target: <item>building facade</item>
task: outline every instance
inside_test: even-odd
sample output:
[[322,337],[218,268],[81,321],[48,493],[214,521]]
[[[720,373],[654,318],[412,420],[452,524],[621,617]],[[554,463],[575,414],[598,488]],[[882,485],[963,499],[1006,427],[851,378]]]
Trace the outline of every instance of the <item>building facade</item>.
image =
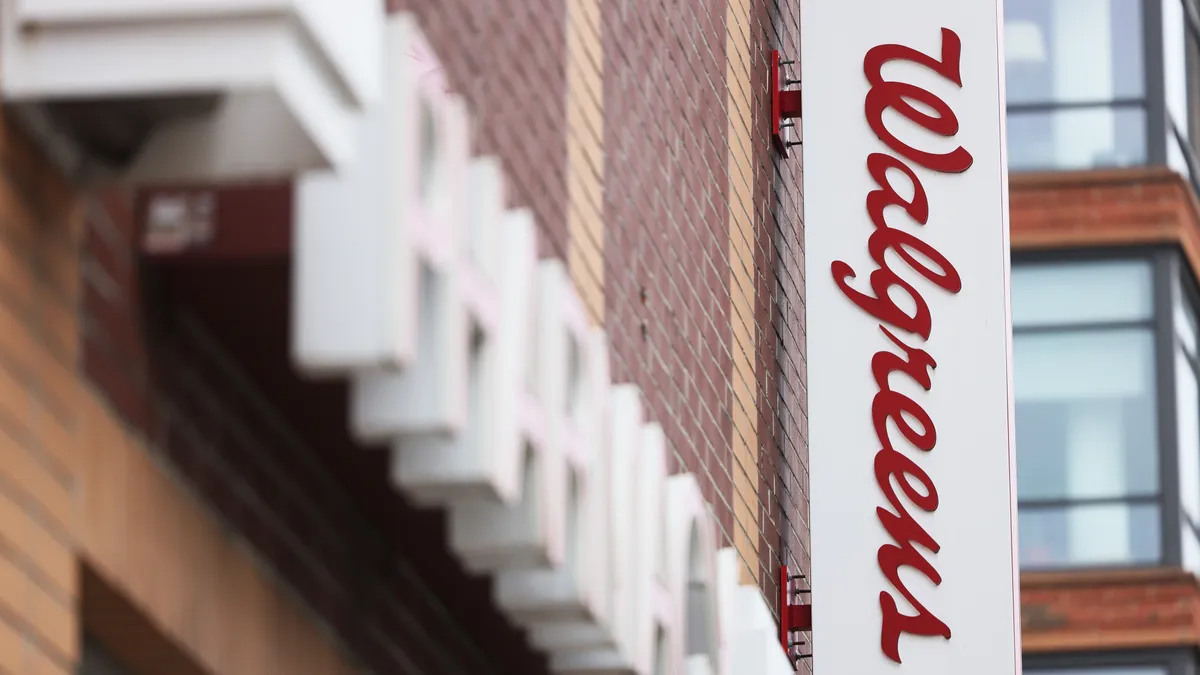
[[1197,396],[1192,342],[1196,294],[1196,60],[1200,27],[1196,4],[1190,1],[1034,2],[1006,1],[1007,74],[1013,258],[1012,296],[1025,669],[1030,673],[1192,673],[1196,667],[1196,454]]
[[[768,52],[797,50],[797,7],[779,2],[360,1],[263,2],[249,12],[215,3],[3,3],[4,308],[4,454],[0,471],[0,672],[124,675],[377,672],[407,674],[586,672],[627,668],[648,672],[745,672],[729,660],[769,673],[791,668],[777,629],[783,566],[800,603],[807,558],[800,158],[779,156],[760,121],[770,104]],[[587,598],[545,598],[543,578],[523,570],[585,569],[598,531],[613,549],[613,577],[652,569],[672,587],[652,643],[623,635],[611,662],[552,624],[588,625]],[[570,426],[550,410],[555,395],[572,401],[578,377],[600,388],[604,423],[582,435],[590,457],[609,457],[611,508],[601,515],[582,493],[596,466],[564,450]],[[528,324],[509,285],[521,231],[533,235],[538,269],[526,292]],[[627,577],[622,594],[590,600],[625,619],[663,609]],[[681,504],[698,504],[688,540],[642,530],[644,521],[663,528]],[[535,351],[521,354],[532,374],[525,389],[511,382],[515,342],[522,330]],[[628,509],[622,495],[641,505],[658,488],[666,497],[665,513]],[[471,230],[439,245],[445,223],[479,223],[497,232]],[[646,457],[661,456],[662,484],[642,486]],[[507,456],[470,434],[515,434]],[[795,666],[807,671],[808,640],[796,633]],[[404,205],[420,207],[428,228],[413,227]],[[651,554],[625,538],[664,542]],[[389,281],[349,291],[374,272]],[[492,462],[521,462],[505,478]],[[523,397],[514,413],[502,393]],[[639,468],[620,480],[620,461]],[[444,337],[465,349],[457,361]],[[608,378],[588,379],[606,361]]]

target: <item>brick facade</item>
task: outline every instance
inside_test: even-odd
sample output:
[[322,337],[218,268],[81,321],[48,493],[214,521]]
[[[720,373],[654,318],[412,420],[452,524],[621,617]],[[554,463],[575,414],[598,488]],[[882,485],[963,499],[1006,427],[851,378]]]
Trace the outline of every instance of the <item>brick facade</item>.
[[9,675],[54,675],[75,673],[84,630],[98,634],[136,673],[240,673],[285,672],[333,674],[350,670],[349,661],[306,610],[244,546],[148,452],[143,442],[107,408],[77,367],[82,361],[81,336],[88,332],[79,312],[87,264],[81,265],[81,244],[90,239],[83,226],[88,199],[66,185],[21,135],[0,119],[0,352],[0,672]]
[[1200,644],[1200,587],[1193,575],[1181,571],[1165,570],[1127,570],[1104,572],[1026,574],[1022,581],[1023,647],[1026,653],[1045,653],[1087,651],[1131,650]]
[[[139,234],[146,201],[128,190],[81,191],[64,183],[20,134],[5,128],[0,144],[0,433],[0,674],[72,673],[90,634],[139,675],[157,673],[515,673],[545,673],[545,663],[491,604],[488,580],[468,575],[446,549],[443,515],[411,507],[388,486],[385,454],[349,441],[344,386],[304,382],[288,362],[288,237],[290,186],[277,182],[221,188],[218,208],[249,224],[189,260],[159,263],[140,254]],[[498,154],[508,175],[512,206],[529,206],[538,218],[541,255],[566,258],[584,301],[611,336],[614,380],[640,384],[651,417],[668,432],[672,471],[690,470],[700,478],[726,544],[739,548],[746,583],[757,582],[774,607],[778,564],[807,568],[806,526],[799,159],[782,160],[770,149],[765,126],[767,49],[798,47],[797,3],[545,0],[513,13],[511,3],[407,0],[388,7],[413,11],[473,113],[476,154]]]

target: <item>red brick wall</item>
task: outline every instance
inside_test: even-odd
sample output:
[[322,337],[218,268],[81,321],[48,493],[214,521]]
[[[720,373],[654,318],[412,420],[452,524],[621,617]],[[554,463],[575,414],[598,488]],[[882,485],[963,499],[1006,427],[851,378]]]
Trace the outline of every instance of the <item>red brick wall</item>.
[[1200,644],[1200,588],[1192,575],[1175,569],[1100,573],[1025,575],[1022,586],[1023,649],[1028,653],[1103,650],[1123,650]]
[[[613,380],[640,384],[654,420],[661,422],[672,449],[670,472],[684,469],[709,479],[704,486],[704,496],[714,506],[726,542],[731,543],[733,530],[730,395],[731,359],[745,357],[730,353],[727,171],[725,145],[719,142],[725,135],[725,2],[672,3],[652,1],[639,3],[604,3],[605,97],[605,138],[608,161],[605,178],[606,323],[614,354]],[[698,86],[703,79],[712,79],[712,85]],[[619,67],[634,60],[639,67]]]
[[511,205],[531,207],[541,224],[540,248],[542,254],[566,258],[566,215],[567,211],[566,170],[566,2],[562,0],[538,0],[533,2],[502,0],[386,0],[389,12],[412,11],[442,62],[451,90],[464,95],[474,121],[474,151],[478,154],[493,154],[501,158],[509,181]]
[[[764,586],[773,597],[778,591],[774,584],[774,571],[781,564],[788,565],[792,574],[805,573],[809,570],[807,397],[804,317],[803,172],[800,147],[791,148],[787,159],[765,149],[769,143],[764,126],[756,128],[756,212],[763,215],[757,234],[756,268],[763,270],[756,287],[756,324],[761,334],[756,369],[759,384],[759,428],[764,447],[760,469],[759,501],[763,509],[761,555],[770,578]],[[799,59],[799,0],[755,4],[754,53],[765,54],[771,49],[780,49],[782,60]],[[756,88],[755,119],[768,119],[768,69],[765,59],[756,59],[753,74]],[[798,69],[787,73],[797,78]]]
[[1011,182],[1010,207],[1013,249],[1020,250],[1135,244],[1180,243],[1188,253],[1194,268],[1198,269],[1196,253],[1200,251],[1200,213],[1192,190],[1177,173],[1164,169],[1132,169],[1124,170],[1017,176]]

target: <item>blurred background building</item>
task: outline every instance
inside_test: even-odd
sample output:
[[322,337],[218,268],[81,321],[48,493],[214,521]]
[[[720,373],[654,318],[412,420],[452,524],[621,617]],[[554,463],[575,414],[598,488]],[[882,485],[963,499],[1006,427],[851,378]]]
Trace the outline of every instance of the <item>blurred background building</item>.
[[1024,646],[1026,672],[1126,675],[1194,673],[1198,640],[1196,572],[1200,570],[1200,398],[1197,393],[1196,318],[1198,254],[1197,159],[1200,16],[1191,0],[1007,0],[1005,4],[1009,151],[1012,217],[1013,267],[1012,292]]
[[[549,671],[547,659],[496,605],[488,576],[470,573],[450,548],[444,511],[419,508],[390,483],[388,451],[353,438],[347,382],[303,377],[292,358],[293,250],[302,178],[333,166],[353,166],[337,115],[304,117],[301,95],[247,114],[259,133],[238,138],[263,164],[225,147],[208,153],[203,130],[249,87],[274,85],[273,72],[249,77],[255,53],[222,48],[222,33],[189,33],[198,3],[162,0],[160,9],[119,1],[110,13],[71,2],[6,2],[0,57],[7,107],[0,136],[0,673],[112,675],[310,673],[532,675]],[[773,149],[767,125],[770,49],[794,59],[799,43],[798,2],[788,0],[390,0],[386,11],[409,14],[429,40],[430,72],[467,103],[474,153],[500,159],[510,207],[531,209],[541,257],[563,259],[592,324],[607,330],[612,382],[637,384],[648,418],[664,428],[670,471],[695,474],[712,514],[719,546],[736,549],[740,581],[757,589],[777,616],[781,564],[802,575],[808,561],[801,148]],[[1195,308],[1200,299],[1200,143],[1200,14],[1193,0],[1006,0],[1006,34],[1023,631],[1027,673],[1045,675],[1185,675],[1195,672],[1200,635],[1200,391]],[[371,71],[335,12],[312,19],[304,45],[339,71],[319,94],[357,102]],[[192,71],[121,51],[123,29],[156,25],[174,37],[154,47],[198,56]],[[290,3],[266,3],[218,18],[230,27],[255,26]]]

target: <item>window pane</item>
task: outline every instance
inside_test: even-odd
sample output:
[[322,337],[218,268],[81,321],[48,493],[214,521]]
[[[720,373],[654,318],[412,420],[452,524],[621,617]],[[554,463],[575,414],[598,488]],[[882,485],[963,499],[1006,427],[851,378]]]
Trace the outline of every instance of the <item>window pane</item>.
[[1185,522],[1181,527],[1182,557],[1182,561],[1184,570],[1200,575],[1200,543],[1195,532],[1189,524]]
[[1187,61],[1186,71],[1188,76],[1188,83],[1186,87],[1189,103],[1189,117],[1180,123],[1189,127],[1189,136],[1193,151],[1200,149],[1200,139],[1196,139],[1194,130],[1200,130],[1200,45],[1195,34],[1188,30],[1185,34]]
[[1151,318],[1153,312],[1151,267],[1146,261],[1105,261],[1068,264],[1014,266],[1012,271],[1011,288],[1013,323],[1016,328],[1040,326],[1144,320]]
[[1193,522],[1200,524],[1200,389],[1191,363],[1181,347],[1177,346],[1175,352],[1177,399],[1177,411],[1179,476],[1181,505],[1185,514],[1191,518]]
[[1146,116],[1143,109],[1135,107],[1096,107],[1047,111],[1009,112],[1007,125],[1009,170],[1014,171],[1084,169],[1138,166],[1146,162]]
[[1158,488],[1153,363],[1153,333],[1148,329],[1127,329],[1114,331],[1016,335],[1014,343],[1018,493],[1021,500],[1103,498],[1156,493]]
[[1167,151],[1167,163],[1168,167],[1188,180],[1189,184],[1193,181],[1192,172],[1185,153],[1185,146],[1181,144],[1179,138],[1171,128],[1168,128],[1165,135],[1165,139]]
[[1158,0],[1162,5],[1164,74],[1166,109],[1170,119],[1180,126],[1180,132],[1185,138],[1189,135],[1186,127],[1188,119],[1187,100],[1186,32],[1184,15],[1183,0]]
[[1143,93],[1143,73],[1142,24],[1139,0],[1005,0],[1006,89],[1009,104],[1103,101],[1140,97]]
[[1153,504],[1118,504],[1111,504],[1032,509],[1024,506],[1019,512],[1019,552],[1021,568],[1056,567],[1075,565],[1112,565],[1154,563],[1160,559],[1160,527],[1158,506]]
[[1174,317],[1174,326],[1177,337],[1189,355],[1195,356],[1197,345],[1197,323],[1195,314],[1180,282],[1177,281],[1173,289],[1173,296],[1172,300]]

